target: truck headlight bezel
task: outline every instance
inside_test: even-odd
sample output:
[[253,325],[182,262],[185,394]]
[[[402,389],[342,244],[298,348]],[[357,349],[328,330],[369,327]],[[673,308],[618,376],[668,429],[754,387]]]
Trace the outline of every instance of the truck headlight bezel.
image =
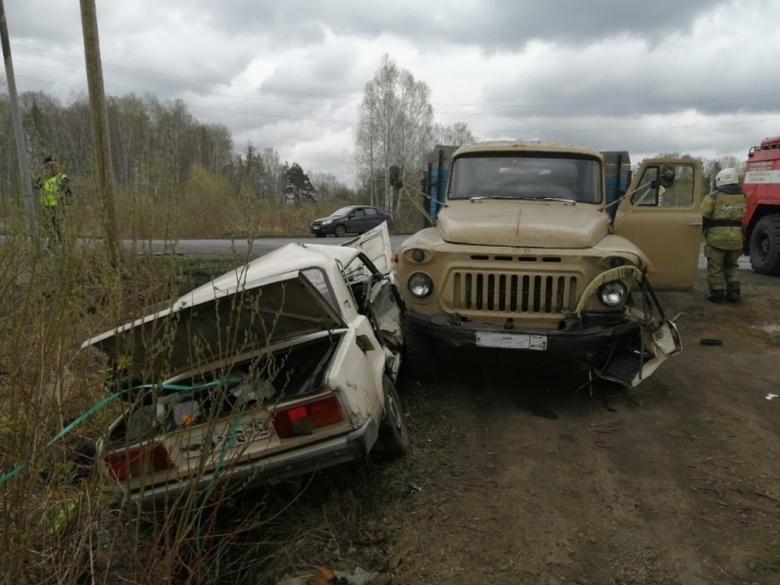
[[415,272],[408,277],[407,284],[407,288],[412,295],[416,298],[422,299],[431,295],[433,291],[433,281],[429,275],[421,272]]
[[628,297],[629,290],[625,283],[618,280],[614,280],[601,286],[598,291],[598,297],[601,303],[606,306],[612,308],[619,307],[625,302]]

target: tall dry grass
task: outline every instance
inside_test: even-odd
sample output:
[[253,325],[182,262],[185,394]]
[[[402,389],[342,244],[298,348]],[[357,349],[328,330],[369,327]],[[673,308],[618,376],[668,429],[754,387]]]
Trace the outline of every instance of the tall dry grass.
[[[107,396],[105,363],[96,352],[81,349],[83,340],[169,304],[176,296],[249,259],[237,257],[211,274],[202,266],[187,269],[201,272],[199,283],[186,274],[179,259],[125,253],[117,265],[113,265],[104,245],[106,215],[93,184],[74,182],[74,200],[63,218],[63,242],[47,250],[47,232],[40,217],[37,237],[28,237],[25,210],[21,202],[5,199],[0,209],[3,241],[0,245],[0,477],[0,583],[233,583],[237,574],[261,562],[273,567],[293,560],[273,557],[284,538],[278,518],[286,503],[273,505],[274,537],[264,543],[267,496],[242,501],[239,516],[223,513],[234,503],[230,492],[214,492],[207,501],[193,495],[151,512],[118,508],[113,499],[115,484],[91,465],[89,448],[118,413],[114,402],[86,415]],[[117,193],[120,238],[131,240],[306,235],[312,218],[323,216],[350,201],[340,200],[307,207],[284,206],[254,199],[235,199],[227,182],[195,168],[189,181],[178,189],[162,186],[153,193]],[[249,533],[253,546],[231,546]],[[397,218],[398,226],[412,221],[412,214]],[[296,551],[294,563],[300,563],[304,551]],[[68,433],[61,434],[73,421],[80,421]]]
[[[101,236],[101,210],[86,197],[72,206],[63,219],[64,240],[47,249],[46,230],[40,225],[37,237],[29,238],[21,205],[6,215],[4,240],[0,246],[0,477],[0,583],[91,583],[230,582],[230,573],[219,563],[232,536],[214,521],[223,494],[215,494],[207,503],[192,494],[172,507],[151,513],[115,507],[115,484],[91,463],[90,448],[116,415],[116,403],[94,409],[107,396],[105,363],[96,352],[80,348],[83,340],[149,312],[151,307],[162,307],[197,283],[186,279],[179,259],[124,254],[119,265],[113,265],[102,241],[85,239],[83,235]],[[153,206],[138,206],[123,227],[131,235],[142,234],[147,226],[160,226],[171,236],[188,233],[179,223],[183,209],[170,207],[168,216],[158,217]],[[238,213],[225,208],[225,218],[238,218]],[[243,264],[248,258],[233,258],[232,266]],[[237,523],[229,532],[239,534],[243,528]],[[68,433],[62,434],[74,421],[80,421]]]

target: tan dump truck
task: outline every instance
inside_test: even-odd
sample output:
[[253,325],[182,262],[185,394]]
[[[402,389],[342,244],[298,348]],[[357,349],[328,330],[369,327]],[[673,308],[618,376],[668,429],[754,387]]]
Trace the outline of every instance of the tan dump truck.
[[702,220],[699,211],[702,190],[700,165],[695,159],[665,158],[645,160],[637,170],[624,197],[608,205],[605,196],[604,157],[597,149],[566,143],[526,141],[481,143],[462,147],[453,154],[446,191],[433,226],[423,229],[406,240],[395,253],[396,276],[407,306],[406,369],[414,377],[426,377],[436,369],[435,349],[449,345],[482,350],[496,348],[530,352],[559,352],[572,355],[588,367],[591,375],[632,387],[651,374],[668,357],[682,351],[677,329],[665,314],[654,291],[686,291],[693,286],[698,262]]

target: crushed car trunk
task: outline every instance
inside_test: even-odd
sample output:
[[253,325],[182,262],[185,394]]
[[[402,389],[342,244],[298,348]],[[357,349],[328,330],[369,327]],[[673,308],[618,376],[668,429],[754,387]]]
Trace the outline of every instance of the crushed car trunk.
[[88,340],[84,345],[97,347],[108,355],[116,372],[136,385],[168,379],[180,372],[197,368],[197,364],[206,364],[273,345],[283,340],[323,331],[333,330],[344,326],[342,318],[305,275],[301,272],[269,282],[253,284],[253,288],[226,291],[198,289],[188,297],[182,297],[173,307]]
[[326,372],[341,338],[340,335],[320,335],[312,339],[244,360],[227,360],[213,368],[197,374],[174,379],[166,384],[144,384],[134,388],[135,401],[128,409],[120,424],[113,428],[107,442],[109,446],[120,446],[150,439],[181,427],[215,419],[248,409],[303,397],[321,390]]

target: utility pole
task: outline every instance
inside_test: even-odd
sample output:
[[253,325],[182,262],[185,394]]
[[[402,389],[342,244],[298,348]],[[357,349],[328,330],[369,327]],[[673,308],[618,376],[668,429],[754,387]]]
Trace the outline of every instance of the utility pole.
[[92,122],[98,183],[98,189],[103,200],[105,233],[112,264],[117,267],[121,250],[118,234],[118,225],[114,195],[113,169],[110,148],[108,121],[103,80],[95,0],[80,0],[88,85],[92,117]]
[[27,214],[29,235],[35,238],[36,232],[35,209],[31,179],[28,173],[25,139],[20,114],[8,31],[3,0],[0,0],[0,38],[4,60],[9,93],[12,118],[17,152],[20,180],[25,190],[25,205]]

